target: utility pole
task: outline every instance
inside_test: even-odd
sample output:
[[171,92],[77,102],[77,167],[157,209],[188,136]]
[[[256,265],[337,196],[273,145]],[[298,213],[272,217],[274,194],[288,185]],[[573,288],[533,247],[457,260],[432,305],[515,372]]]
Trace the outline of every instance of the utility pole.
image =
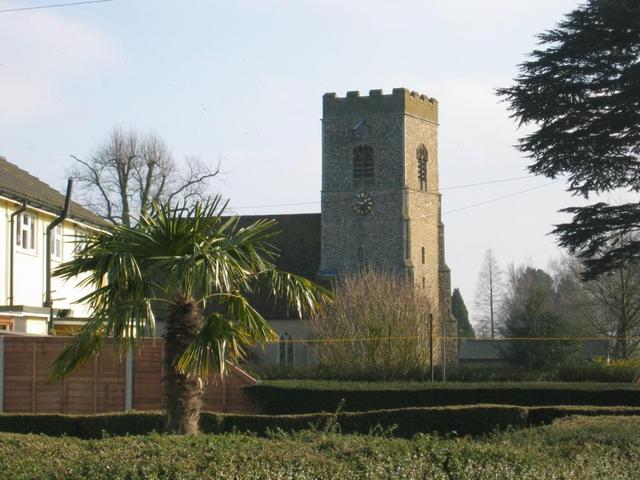
[[433,314],[429,313],[429,344],[430,366],[430,372],[431,382],[434,382],[435,377],[434,374],[433,351]]
[[442,369],[442,381],[446,383],[446,322],[441,318],[441,331],[442,353],[441,367]]

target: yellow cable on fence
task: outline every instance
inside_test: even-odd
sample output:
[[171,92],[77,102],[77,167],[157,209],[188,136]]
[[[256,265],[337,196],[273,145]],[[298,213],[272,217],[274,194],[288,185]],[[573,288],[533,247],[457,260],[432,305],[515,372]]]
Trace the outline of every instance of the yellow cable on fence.
[[[616,341],[620,340],[633,341],[640,341],[640,337],[511,337],[489,338],[479,338],[448,336],[440,336],[438,335],[433,337],[434,340],[471,341]],[[319,339],[315,338],[305,339],[277,340],[270,341],[266,343],[298,343],[311,344],[334,343],[365,342],[373,341],[424,340],[428,340],[429,336],[398,336],[376,337],[335,338],[333,339],[329,338]]]

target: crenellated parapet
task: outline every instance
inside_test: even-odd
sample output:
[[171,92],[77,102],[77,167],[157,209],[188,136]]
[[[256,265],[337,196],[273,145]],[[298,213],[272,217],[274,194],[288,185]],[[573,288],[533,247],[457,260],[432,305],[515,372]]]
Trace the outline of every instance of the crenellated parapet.
[[370,115],[371,114],[407,114],[438,123],[438,103],[436,99],[404,88],[394,88],[391,94],[383,94],[382,89],[370,90],[368,96],[361,96],[359,91],[348,91],[345,97],[339,97],[334,93],[326,93],[323,97],[323,118]]

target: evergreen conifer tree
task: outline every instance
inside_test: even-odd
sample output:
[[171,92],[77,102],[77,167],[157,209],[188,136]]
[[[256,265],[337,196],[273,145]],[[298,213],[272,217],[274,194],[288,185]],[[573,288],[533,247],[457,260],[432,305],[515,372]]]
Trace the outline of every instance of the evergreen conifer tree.
[[[616,189],[625,189],[636,194],[640,191],[640,0],[588,0],[569,14],[554,28],[538,36],[540,48],[530,54],[531,59],[520,65],[520,73],[512,87],[499,89],[497,94],[506,100],[519,123],[534,126],[533,132],[519,140],[519,149],[532,159],[529,169],[532,173],[553,178],[566,176],[569,191],[585,198]],[[582,258],[585,268],[584,278],[592,278],[621,266],[626,261],[640,261],[640,240],[627,234],[640,230],[640,203],[636,201],[617,205],[600,202],[581,207],[572,207],[562,210],[574,215],[570,222],[557,225],[553,232],[558,236],[559,244]]]
[[457,322],[457,332],[459,338],[475,338],[475,332],[469,320],[468,311],[459,289],[455,288],[452,293],[451,302],[452,314]]

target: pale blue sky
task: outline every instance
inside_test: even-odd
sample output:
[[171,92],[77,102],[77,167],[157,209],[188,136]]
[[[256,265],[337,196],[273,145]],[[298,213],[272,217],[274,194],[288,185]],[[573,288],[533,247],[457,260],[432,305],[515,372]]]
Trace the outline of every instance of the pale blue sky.
[[[214,163],[221,159],[226,175],[215,187],[231,200],[232,207],[320,201],[320,136],[321,94],[381,88],[388,93],[394,87],[406,87],[437,98],[440,103],[440,185],[444,187],[525,175],[526,160],[513,148],[519,132],[494,94],[495,87],[509,85],[523,56],[535,46],[534,35],[552,26],[579,3],[575,0],[434,0],[412,1],[265,0],[225,2],[190,0],[117,0],[109,3],[0,14],[0,154],[54,186],[62,188],[71,153],[83,157],[116,125],[154,131],[165,137],[177,157],[194,154]],[[458,286],[471,310],[477,275],[485,250],[491,246],[502,265],[527,261],[542,267],[559,254],[548,232],[561,218],[555,211],[574,202],[559,183],[507,199],[445,215],[447,258],[453,272],[453,286]],[[444,212],[547,183],[547,178],[530,179],[444,192]],[[319,204],[260,209],[237,208],[239,213],[277,213],[319,211]],[[0,0],[0,9],[48,4],[47,0]]]

